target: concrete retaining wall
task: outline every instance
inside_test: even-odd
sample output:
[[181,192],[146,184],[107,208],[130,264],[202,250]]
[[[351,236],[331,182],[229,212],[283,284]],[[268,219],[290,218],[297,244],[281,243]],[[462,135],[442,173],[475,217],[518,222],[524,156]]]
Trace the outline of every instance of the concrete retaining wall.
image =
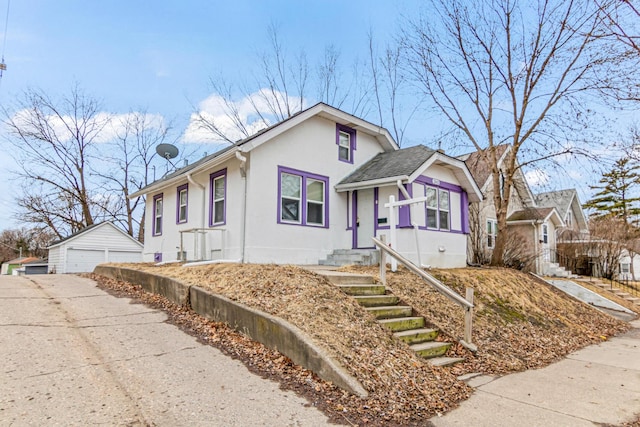
[[101,265],[95,268],[94,273],[115,279],[141,285],[146,291],[163,295],[173,302],[180,305],[189,304],[195,312],[213,321],[225,322],[231,327],[270,348],[276,350],[290,358],[293,362],[314,372],[321,378],[361,397],[366,397],[368,393],[359,382],[325,352],[311,341],[301,330],[284,320],[215,294],[196,286],[189,286],[174,279],[130,269]]

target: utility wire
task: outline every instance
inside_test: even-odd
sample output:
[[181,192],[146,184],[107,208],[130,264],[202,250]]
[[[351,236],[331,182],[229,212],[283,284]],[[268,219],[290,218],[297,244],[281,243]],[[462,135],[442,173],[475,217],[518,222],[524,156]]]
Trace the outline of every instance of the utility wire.
[[3,40],[1,57],[0,64],[0,85],[1,83],[1,79],[3,75],[4,70],[6,70],[5,57],[4,58],[6,46],[8,22],[9,18],[10,4],[10,0],[7,0],[7,7],[5,20]]

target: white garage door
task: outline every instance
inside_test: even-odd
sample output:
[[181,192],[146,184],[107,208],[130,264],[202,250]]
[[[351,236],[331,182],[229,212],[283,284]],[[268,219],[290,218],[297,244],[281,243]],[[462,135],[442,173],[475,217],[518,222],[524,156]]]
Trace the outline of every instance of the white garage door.
[[92,272],[96,265],[100,264],[105,262],[105,250],[69,249],[68,249],[67,252],[66,273]]
[[108,262],[119,263],[138,262],[142,262],[142,256],[141,252],[119,251],[110,250],[108,254]]

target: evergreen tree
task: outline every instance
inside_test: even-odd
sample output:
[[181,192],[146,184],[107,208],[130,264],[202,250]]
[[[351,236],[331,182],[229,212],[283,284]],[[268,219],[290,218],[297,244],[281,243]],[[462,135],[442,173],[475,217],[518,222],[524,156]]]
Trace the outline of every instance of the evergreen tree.
[[610,216],[622,219],[625,223],[636,222],[631,219],[640,215],[640,208],[636,207],[636,203],[640,201],[640,197],[633,197],[635,186],[640,184],[640,178],[639,165],[628,157],[624,157],[616,161],[611,171],[604,173],[602,177],[599,181],[599,185],[589,186],[593,190],[599,190],[594,197],[583,204],[583,209],[594,209],[593,217],[599,218]]

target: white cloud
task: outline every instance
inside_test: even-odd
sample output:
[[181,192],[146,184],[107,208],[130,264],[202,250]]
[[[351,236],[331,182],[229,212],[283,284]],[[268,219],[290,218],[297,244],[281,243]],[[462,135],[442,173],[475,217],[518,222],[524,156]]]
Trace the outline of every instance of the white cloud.
[[546,171],[539,169],[536,169],[525,172],[525,178],[528,183],[530,187],[538,187],[548,185],[550,181],[550,177]]
[[[94,142],[99,143],[104,143],[112,141],[119,135],[123,135],[125,128],[125,124],[130,120],[136,120],[149,128],[160,128],[164,127],[164,117],[157,114],[144,114],[139,112],[135,112],[123,114],[116,114],[105,112],[100,112],[87,119],[85,123],[80,122],[76,124],[71,116],[55,116],[51,115],[44,117],[44,121],[49,127],[50,133],[58,140],[64,142],[69,141],[73,136],[73,130],[78,126],[83,127],[87,132],[85,137],[92,137]],[[32,116],[30,110],[20,110],[12,117],[15,124],[26,131],[37,132],[36,126],[41,127],[42,125],[35,116]]]
[[[255,133],[269,126],[277,121],[277,116],[273,113],[272,106],[279,105],[286,105],[288,99],[292,112],[298,111],[306,106],[306,101],[301,104],[299,100],[288,98],[286,94],[281,92],[273,93],[265,88],[260,90],[233,102],[229,106],[226,100],[217,94],[212,94],[201,102],[198,107],[199,111],[191,115],[190,121],[182,137],[182,141],[186,143],[212,143],[224,144],[225,140],[202,126],[199,119],[203,119],[215,125],[218,130],[230,140],[237,141]],[[232,111],[236,112],[234,117]]]

